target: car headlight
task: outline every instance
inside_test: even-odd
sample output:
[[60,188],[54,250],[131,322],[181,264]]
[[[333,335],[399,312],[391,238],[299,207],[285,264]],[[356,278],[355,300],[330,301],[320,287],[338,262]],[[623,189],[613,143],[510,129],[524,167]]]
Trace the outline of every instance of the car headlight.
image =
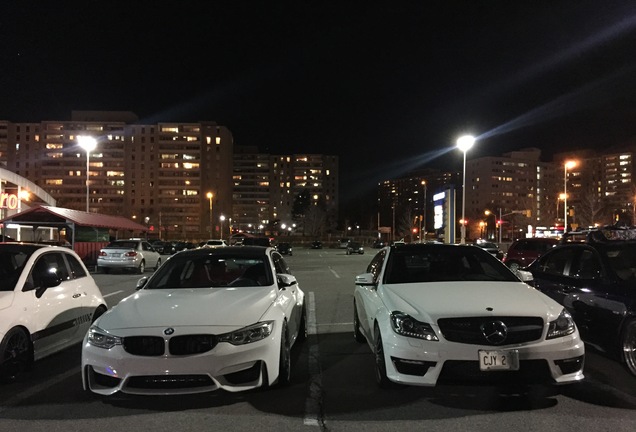
[[227,342],[236,345],[241,345],[256,342],[266,338],[270,336],[272,332],[274,324],[274,321],[267,321],[254,324],[235,331],[223,334],[218,336],[219,342]]
[[100,328],[96,326],[92,326],[88,332],[88,343],[96,347],[107,349],[113,348],[114,346],[122,344],[122,338],[112,335]]
[[555,320],[549,323],[549,326],[547,335],[547,339],[551,339],[566,336],[572,334],[576,330],[575,324],[571,316],[566,309],[563,309],[558,318]]
[[393,330],[399,335],[421,339],[429,341],[440,341],[433,329],[428,323],[424,323],[419,321],[404,313],[397,311],[391,312],[390,319]]

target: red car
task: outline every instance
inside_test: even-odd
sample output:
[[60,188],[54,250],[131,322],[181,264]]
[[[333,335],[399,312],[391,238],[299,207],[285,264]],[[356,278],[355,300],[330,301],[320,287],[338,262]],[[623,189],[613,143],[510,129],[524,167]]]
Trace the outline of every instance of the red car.
[[528,266],[541,255],[559,243],[559,241],[555,238],[533,237],[535,238],[526,238],[517,240],[512,243],[508,249],[502,260],[511,270],[515,271],[520,268],[524,268]]

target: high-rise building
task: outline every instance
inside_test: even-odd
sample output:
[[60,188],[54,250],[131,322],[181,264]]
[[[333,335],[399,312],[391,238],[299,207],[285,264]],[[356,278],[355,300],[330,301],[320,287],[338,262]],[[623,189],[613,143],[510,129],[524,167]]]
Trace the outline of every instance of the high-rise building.
[[[56,199],[60,207],[130,218],[151,228],[154,236],[164,239],[184,239],[189,240],[228,237],[232,229],[256,231],[275,222],[285,222],[291,225],[298,215],[294,215],[294,202],[300,193],[308,196],[308,203],[325,210],[338,212],[338,157],[317,154],[273,155],[259,153],[256,147],[235,146],[229,129],[214,122],[163,122],[148,125],[129,112],[73,111],[70,121],[44,121],[40,123],[14,123],[0,120],[0,166],[29,179]],[[89,136],[96,141],[95,149],[88,151],[79,145],[78,136]]]
[[[0,161],[7,169],[27,178],[48,192],[57,200],[58,206],[80,210],[112,215],[124,216],[151,227],[156,236],[166,239],[194,239],[209,235],[209,214],[207,192],[214,192],[215,215],[232,214],[232,172],[233,138],[228,129],[213,122],[140,124],[135,115],[128,112],[73,111],[70,121],[46,121],[39,123],[0,122]],[[88,153],[78,143],[78,136],[90,136],[96,140],[96,148]]]
[[294,207],[298,200],[306,196],[308,208],[314,207],[326,212],[338,212],[338,156],[311,154],[275,155],[259,153],[257,148],[252,146],[235,146],[233,178],[234,196],[233,222],[236,229],[257,231],[270,228],[275,225],[284,224],[290,228],[296,223],[299,229],[304,227],[304,222],[300,216],[295,214]]

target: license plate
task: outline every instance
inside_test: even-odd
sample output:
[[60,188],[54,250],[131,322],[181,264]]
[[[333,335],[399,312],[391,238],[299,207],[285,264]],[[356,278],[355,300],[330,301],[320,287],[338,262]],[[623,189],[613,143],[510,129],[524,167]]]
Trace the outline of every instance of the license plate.
[[518,350],[505,350],[491,351],[479,350],[478,354],[479,356],[479,360],[480,370],[484,371],[505,370],[519,370],[519,361]]
[[114,257],[121,257],[122,254],[120,253],[113,253],[109,256]]

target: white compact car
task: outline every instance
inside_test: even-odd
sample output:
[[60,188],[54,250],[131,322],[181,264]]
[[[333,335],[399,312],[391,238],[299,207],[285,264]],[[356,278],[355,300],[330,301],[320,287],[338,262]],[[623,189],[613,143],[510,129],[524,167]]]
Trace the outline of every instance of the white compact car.
[[82,341],[92,321],[106,311],[106,304],[97,285],[75,252],[65,247],[23,243],[1,243],[0,251],[0,379],[4,381],[14,380],[35,361]]
[[[410,385],[435,386],[440,379],[481,380],[508,383],[548,383],[565,384],[583,380],[584,346],[573,320],[563,306],[523,282],[500,261],[481,248],[471,245],[403,244],[384,248],[372,260],[365,274],[357,275],[354,296],[354,338],[361,343],[367,342],[374,354],[377,382],[382,388],[397,383]],[[527,272],[521,272],[523,278],[532,278]]]
[[221,389],[233,392],[288,383],[291,377],[291,349],[295,343],[306,338],[304,294],[280,253],[271,248],[240,246],[202,248],[180,252],[169,259],[149,278],[140,279],[137,292],[124,299],[96,321],[87,333],[82,350],[82,375],[84,388],[102,395],[110,395],[118,392],[147,395],[154,394],[169,395],[206,392]]

